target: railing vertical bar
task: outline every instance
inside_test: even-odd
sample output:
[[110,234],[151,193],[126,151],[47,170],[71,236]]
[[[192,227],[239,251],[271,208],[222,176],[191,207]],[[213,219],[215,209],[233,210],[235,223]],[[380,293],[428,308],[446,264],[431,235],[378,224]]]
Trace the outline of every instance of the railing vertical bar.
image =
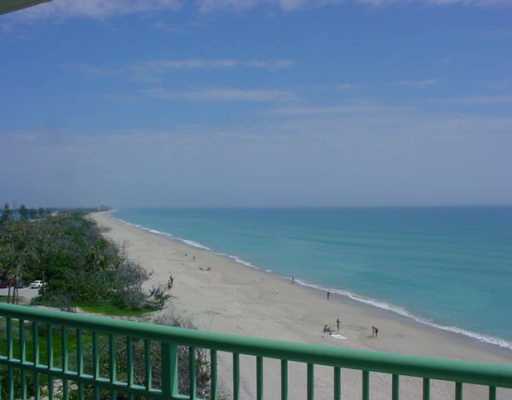
[[132,337],[128,336],[126,341],[127,359],[127,382],[128,388],[131,388],[133,385],[134,372],[133,359],[133,341]]
[[64,381],[63,379],[63,400],[69,400],[69,381],[65,379]]
[[307,399],[310,400],[314,400],[314,364],[308,362],[307,367]]
[[12,326],[12,320],[9,316],[6,319],[6,329],[7,349],[7,358],[10,360],[13,356],[13,347]]
[[48,323],[47,327],[48,331],[47,336],[47,359],[48,363],[47,366],[50,370],[53,366],[53,333],[52,324]]
[[[111,384],[115,384],[117,379],[117,358],[116,340],[114,334],[109,334],[109,380]],[[112,395],[112,400],[117,399],[117,392],[114,388],[111,393]]]
[[21,396],[22,400],[27,400],[28,392],[26,372],[25,369],[22,369],[21,372]]
[[398,374],[393,374],[392,377],[392,400],[399,400],[399,392],[400,378]]
[[264,385],[263,378],[263,357],[259,356],[256,358],[257,370],[257,400],[263,400],[263,383]]
[[341,400],[341,368],[339,367],[334,367],[334,400]]
[[288,361],[283,359],[282,361],[281,359],[281,400],[288,400]]
[[368,370],[363,370],[362,375],[362,399],[364,400],[368,400],[370,399],[370,395],[369,391],[370,387],[370,374]]
[[97,385],[95,385],[94,388],[94,396],[95,400],[101,400],[101,394],[100,387]]
[[9,365],[8,368],[8,400],[14,400],[15,391],[14,382],[14,374],[13,367]]
[[92,331],[92,347],[93,375],[93,379],[96,381],[99,377],[99,364],[98,343],[98,336],[96,331]]
[[196,351],[195,347],[190,346],[189,349],[189,386],[190,398],[191,400],[195,400],[196,398],[197,387],[196,366]]
[[113,334],[109,334],[109,359],[110,357],[109,364],[109,380],[111,384],[115,384],[116,380],[116,371],[117,367],[116,362],[116,343],[115,338]]
[[79,381],[78,384],[78,399],[80,400],[84,400],[84,385],[82,381]]
[[32,325],[32,334],[33,354],[34,366],[37,366],[39,363],[39,347],[38,326],[38,322],[33,320]]
[[54,396],[54,381],[53,377],[49,376],[48,377],[48,400],[53,400]]
[[489,386],[489,400],[496,400],[496,387],[494,386]]
[[430,400],[430,379],[428,378],[423,378],[423,400]]
[[35,400],[40,400],[40,377],[38,373],[36,372],[34,375],[34,388],[35,394],[34,392]]
[[463,384],[460,382],[456,382],[455,389],[455,399],[458,400],[463,400]]
[[83,373],[83,352],[82,333],[82,329],[78,328],[76,330],[76,335],[77,357],[77,377],[81,377]]
[[178,376],[177,371],[178,367],[177,362],[177,345],[169,342],[161,342],[161,360],[162,364],[161,381],[161,390],[164,399],[170,398],[176,395],[178,391]]
[[217,387],[218,377],[217,372],[218,374],[217,367],[217,351],[212,349],[210,352],[210,362],[211,368],[210,375],[210,385],[211,383],[210,392],[210,400],[216,400],[217,398]]
[[149,339],[145,339],[144,342],[144,354],[145,376],[145,387],[147,391],[150,391],[152,386],[152,374],[151,351],[151,342]]
[[26,341],[24,325],[24,321],[23,319],[19,319],[19,332],[20,352],[20,359],[22,363],[26,361]]
[[170,344],[170,361],[171,392],[173,396],[177,395],[179,391],[178,372],[178,348],[176,344]]
[[240,355],[237,353],[233,353],[233,399],[235,400],[239,400],[240,396],[240,385],[239,387],[240,379]]
[[62,370],[65,374],[68,370],[69,365],[68,364],[69,360],[68,347],[68,331],[64,325],[61,328],[61,348],[62,366]]

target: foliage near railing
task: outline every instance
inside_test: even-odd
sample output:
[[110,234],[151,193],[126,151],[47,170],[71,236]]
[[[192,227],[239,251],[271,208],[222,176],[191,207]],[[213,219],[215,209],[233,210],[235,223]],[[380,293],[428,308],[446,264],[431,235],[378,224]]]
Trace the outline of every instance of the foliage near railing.
[[[288,400],[288,362],[304,363],[307,373],[307,400],[313,400],[315,393],[315,366],[327,366],[332,368],[334,399],[341,399],[341,376],[343,368],[360,370],[362,378],[362,399],[370,399],[370,374],[377,372],[392,375],[392,389],[388,398],[399,400],[400,376],[418,377],[423,380],[422,399],[429,400],[431,379],[453,382],[455,400],[462,400],[464,383],[488,386],[488,399],[495,400],[497,387],[512,388],[512,365],[482,364],[440,359],[413,357],[317,345],[310,345],[245,337],[104,318],[10,305],[0,305],[0,317],[4,320],[5,345],[1,355],[3,390],[8,399],[25,399],[32,395],[39,400],[42,386],[48,392],[48,398],[143,399],[195,399],[200,397],[218,400],[218,351],[231,353],[233,365],[233,378],[232,397],[236,400],[240,398],[240,355],[254,356],[256,361],[256,399],[263,400],[264,363],[266,358],[279,359],[281,364],[281,383],[280,396],[282,400]],[[178,368],[188,368],[187,382],[179,383]],[[126,360],[121,366],[117,350],[120,345],[126,350],[122,358]],[[204,362],[205,351],[209,352],[210,364]],[[204,374],[201,368],[209,368],[208,374]]]

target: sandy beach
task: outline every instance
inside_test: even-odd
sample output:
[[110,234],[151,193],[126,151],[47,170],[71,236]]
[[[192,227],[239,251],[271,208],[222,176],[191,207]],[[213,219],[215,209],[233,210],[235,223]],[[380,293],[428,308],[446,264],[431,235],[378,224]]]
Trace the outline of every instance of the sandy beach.
[[[212,252],[189,246],[181,242],[137,228],[114,218],[108,213],[96,213],[91,216],[105,231],[105,236],[125,248],[128,256],[152,273],[149,286],[165,284],[172,273],[174,277],[173,296],[168,306],[189,319],[200,329],[308,343],[319,343],[360,349],[498,363],[512,363],[512,352],[416,323],[405,318],[340,297],[328,301],[324,293],[295,284],[288,279],[254,269]],[[246,399],[254,398],[255,388],[256,364],[254,358],[242,358],[241,398]],[[265,361],[265,399],[278,399],[280,395],[280,380],[277,361]],[[306,366],[292,364],[290,368],[290,399],[305,399]],[[361,372],[343,371],[343,399],[361,399]],[[377,400],[390,399],[392,378],[388,375],[372,374],[371,385],[371,398]],[[319,400],[332,398],[332,369],[317,368],[315,395]],[[401,399],[421,399],[421,380],[403,377],[400,387]],[[454,385],[441,382],[432,382],[432,400],[454,399]],[[229,357],[221,357],[221,382],[225,392],[230,393],[231,363]],[[487,389],[467,385],[464,390],[464,399],[487,399]],[[341,320],[340,338],[322,334],[325,323],[336,329],[336,318]],[[512,392],[498,391],[498,399],[512,398]],[[371,337],[371,326],[379,327],[379,338]]]

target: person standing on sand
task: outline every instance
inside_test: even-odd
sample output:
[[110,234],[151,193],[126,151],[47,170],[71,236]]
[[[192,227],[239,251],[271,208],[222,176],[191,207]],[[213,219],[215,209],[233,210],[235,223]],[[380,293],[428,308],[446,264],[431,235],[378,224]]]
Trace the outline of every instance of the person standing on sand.
[[377,327],[376,326],[372,326],[372,337],[378,337],[378,333],[379,331]]
[[327,291],[327,300],[330,300],[330,291]]
[[174,280],[174,276],[173,278],[172,272],[169,277],[168,284],[168,289],[171,290],[173,286]]
[[338,333],[340,330],[340,321],[339,316],[336,321],[337,331]]

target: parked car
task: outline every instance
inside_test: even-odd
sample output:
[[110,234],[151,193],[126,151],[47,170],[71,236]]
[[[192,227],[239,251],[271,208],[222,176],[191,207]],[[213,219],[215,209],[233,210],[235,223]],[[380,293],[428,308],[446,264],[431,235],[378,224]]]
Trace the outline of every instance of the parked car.
[[31,289],[39,289],[43,287],[44,285],[43,281],[41,280],[36,280],[32,282],[29,287]]

